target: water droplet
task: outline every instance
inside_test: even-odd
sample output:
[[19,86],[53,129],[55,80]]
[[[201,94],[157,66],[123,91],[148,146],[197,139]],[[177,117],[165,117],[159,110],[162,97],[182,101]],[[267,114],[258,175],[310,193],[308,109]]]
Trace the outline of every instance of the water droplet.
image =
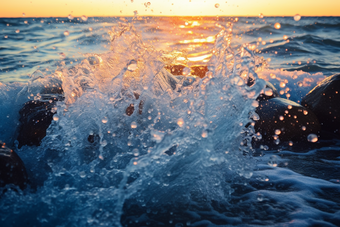
[[283,82],[280,82],[280,87],[282,88],[286,86],[287,85]]
[[54,114],[53,119],[54,121],[58,121],[59,119],[59,117],[55,115]]
[[308,111],[306,110],[304,110],[303,113],[304,115],[308,115]]
[[[61,52],[60,54],[59,52],[59,58],[61,59],[65,59],[66,58],[66,54],[65,54]],[[35,48],[36,50],[36,47]]]
[[307,136],[307,140],[310,142],[313,142],[314,143],[318,141],[318,138],[316,134],[310,134]]
[[180,126],[178,127],[183,127],[184,123],[184,120],[181,118],[179,118],[177,122],[177,124]]
[[285,34],[283,37],[284,40],[287,40],[288,38],[287,34],[286,36]]
[[262,194],[258,194],[257,196],[257,200],[261,202],[262,202],[264,197],[263,196]]
[[35,49],[37,49],[37,46],[32,47]]
[[259,15],[260,16],[258,17],[262,19],[264,16],[261,12]]
[[128,65],[128,70],[131,71],[135,71],[137,68],[137,62],[135,60],[131,60]]
[[25,24],[29,23],[27,22],[29,21],[24,21]]
[[274,26],[275,29],[280,29],[281,28],[281,24],[279,23],[275,23]]
[[151,120],[153,118],[150,116],[148,116],[148,120]]
[[274,142],[277,146],[280,142],[280,138],[279,140],[278,138],[274,140]]
[[293,142],[291,141],[289,141],[289,146],[293,146]]
[[191,69],[187,67],[185,67],[182,72],[182,75],[185,76],[189,75],[191,71]]
[[136,127],[137,129],[137,123],[133,121],[131,124],[131,128],[135,129]]
[[70,20],[74,19],[74,18],[70,13],[68,16],[69,21]]
[[89,31],[93,31],[93,28],[91,27],[89,27]]
[[134,150],[133,148],[133,154],[135,157],[139,156],[139,151],[136,147]]
[[211,79],[212,77],[213,79],[213,73],[209,71],[207,73],[206,71],[206,76]]
[[260,116],[256,113],[254,112],[251,117],[254,121],[256,121],[260,120]]
[[276,135],[280,135],[281,134],[281,130],[280,129],[276,129],[275,132]]
[[79,175],[81,178],[85,178],[86,176],[85,171],[81,171],[80,173],[79,171]]
[[298,14],[297,13],[294,17],[295,22],[296,21],[299,21],[301,18],[302,17]]
[[136,9],[134,12],[134,16],[138,16],[138,11]]
[[108,122],[107,116],[106,118],[105,116],[102,120],[102,123],[105,124]]
[[26,16],[25,13],[22,13],[22,16],[25,17]]
[[269,160],[268,162],[268,166],[269,165],[273,167],[277,167],[278,163],[277,162],[277,156],[276,155],[272,155]]
[[259,102],[255,100],[252,102],[252,106],[254,107],[258,107],[259,106]]
[[282,122],[284,119],[284,117],[283,116],[279,116],[279,118]]
[[104,160],[104,157],[101,155],[99,155],[98,158],[102,160]]
[[201,135],[203,138],[207,138],[208,136],[208,132],[205,130],[204,129]]
[[306,130],[306,126],[302,126],[301,128],[304,132]]
[[253,172],[249,171],[245,171],[243,174],[243,175],[246,179],[250,179],[253,175]]
[[215,6],[215,8],[219,8],[220,4],[216,3]]
[[108,140],[104,140],[99,143],[103,146],[101,147],[104,147],[108,144],[107,141]]
[[85,23],[88,19],[88,17],[84,15],[82,15],[81,18]]
[[19,33],[20,33],[20,30],[18,29],[14,32]]
[[263,139],[262,138],[262,136],[260,132],[257,132],[256,134],[256,138],[259,140]]
[[270,88],[266,88],[264,92],[266,96],[272,96],[273,94],[273,90]]
[[68,31],[64,31],[63,35],[64,34],[66,36],[70,35],[69,34],[69,32]]
[[288,105],[288,109],[292,109],[292,105]]
[[6,39],[9,37],[6,35],[3,37]]

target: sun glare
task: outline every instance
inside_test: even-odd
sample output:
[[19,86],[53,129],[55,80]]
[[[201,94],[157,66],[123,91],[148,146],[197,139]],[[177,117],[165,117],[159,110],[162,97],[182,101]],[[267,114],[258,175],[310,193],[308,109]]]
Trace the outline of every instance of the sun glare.
[[[256,1],[242,0],[231,0],[227,1],[217,0],[213,1],[201,0],[161,0],[144,2],[144,0],[112,0],[114,1],[104,0],[95,1],[89,0],[67,0],[56,1],[34,0],[30,1],[24,0],[15,0],[11,1],[2,1],[0,11],[0,17],[21,17],[24,15],[27,17],[65,17],[70,14],[79,17],[86,18],[90,16],[133,16],[137,14],[141,16],[237,16],[259,16],[263,17],[268,16],[294,16],[297,21],[300,15],[307,16],[335,16],[339,15],[340,1],[331,0],[317,1],[311,1],[303,0],[299,1],[289,0],[283,1],[261,0]],[[192,26],[198,26],[193,23]]]

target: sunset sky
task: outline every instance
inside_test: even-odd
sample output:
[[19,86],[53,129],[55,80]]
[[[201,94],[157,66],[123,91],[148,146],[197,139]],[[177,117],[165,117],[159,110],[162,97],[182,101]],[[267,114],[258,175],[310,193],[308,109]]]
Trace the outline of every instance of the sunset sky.
[[304,16],[340,16],[340,0],[282,0],[278,1],[270,0],[202,0],[110,0],[1,0],[0,17],[22,17],[23,12],[28,17],[66,17],[70,14],[77,17],[82,15],[91,16],[133,16],[136,10],[139,15],[162,16],[223,16],[257,16],[261,12],[265,16],[291,16],[297,14]]

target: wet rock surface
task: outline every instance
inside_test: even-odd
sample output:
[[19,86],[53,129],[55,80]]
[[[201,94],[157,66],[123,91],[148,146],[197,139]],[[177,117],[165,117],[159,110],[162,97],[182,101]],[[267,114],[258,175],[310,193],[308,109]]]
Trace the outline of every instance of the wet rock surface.
[[31,101],[26,102],[21,110],[19,111],[20,117],[19,122],[20,120],[19,133],[17,139],[19,143],[19,148],[25,145],[32,146],[32,145],[39,146],[41,141],[46,135],[46,130],[52,122],[53,116],[55,113],[54,108],[59,98],[52,98],[48,101],[41,101],[37,100]]
[[259,106],[256,108],[256,112],[259,116],[260,119],[255,123],[255,131],[260,133],[262,137],[261,144],[262,142],[269,143],[274,144],[274,143],[278,144],[283,141],[303,141],[307,142],[308,135],[313,134],[317,135],[320,129],[320,125],[318,119],[313,113],[297,103],[286,99],[276,97],[267,100],[263,100],[259,102]]
[[302,100],[301,105],[313,111],[319,120],[321,125],[321,129],[323,133],[323,135],[328,137],[332,134],[338,137],[340,136],[340,74],[336,74],[326,78],[318,85],[311,90]]
[[9,184],[12,184],[17,186],[23,189],[25,188],[28,182],[28,178],[26,170],[24,165],[22,161],[18,155],[12,150],[6,147],[5,143],[0,142],[0,187],[3,187]]
[[[134,113],[135,107],[134,109],[134,104],[130,104],[127,108],[125,114],[126,112],[126,115],[130,116]],[[141,114],[142,114],[143,110],[144,101],[142,99],[139,104],[138,113]],[[138,93],[134,92],[134,96],[136,100],[138,100],[140,96]]]
[[172,75],[176,76],[183,75],[183,69],[187,66],[181,65],[169,65],[165,66],[165,69],[169,71]]
[[208,66],[192,66],[191,69],[191,74],[197,76],[201,78],[205,77],[207,72],[209,71],[207,67]]
[[[191,66],[190,69],[190,74],[201,78],[205,77],[207,72],[209,71],[207,66],[195,65],[197,66]],[[171,73],[171,74],[175,76],[179,76],[183,75],[183,72],[185,68],[188,68],[184,65],[168,65],[164,67]]]

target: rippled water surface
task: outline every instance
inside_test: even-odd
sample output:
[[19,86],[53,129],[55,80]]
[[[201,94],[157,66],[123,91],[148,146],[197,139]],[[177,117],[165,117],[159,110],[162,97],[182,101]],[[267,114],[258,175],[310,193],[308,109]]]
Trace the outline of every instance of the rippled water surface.
[[[292,17],[254,18],[139,17],[135,18],[89,18],[85,21],[79,18],[0,18],[0,132],[0,139],[17,152],[25,164],[31,183],[23,192],[10,189],[0,198],[0,226],[244,226],[340,226],[340,152],[338,139],[300,146],[254,149],[250,142],[255,135],[254,129],[243,127],[253,122],[255,106],[254,101],[265,85],[265,80],[273,83],[283,97],[297,102],[320,81],[327,76],[340,72],[340,18],[323,18],[303,17],[297,22]],[[62,88],[63,94],[53,109],[55,115],[40,146],[18,146],[17,138],[19,121],[19,111],[28,100],[43,100],[56,94],[50,91],[52,87]],[[196,76],[192,69],[196,66],[206,66],[209,71],[201,78]],[[184,65],[183,76],[166,70],[177,65]],[[246,85],[249,79],[255,81],[251,87]],[[281,29],[274,28],[275,23],[280,23]]]

